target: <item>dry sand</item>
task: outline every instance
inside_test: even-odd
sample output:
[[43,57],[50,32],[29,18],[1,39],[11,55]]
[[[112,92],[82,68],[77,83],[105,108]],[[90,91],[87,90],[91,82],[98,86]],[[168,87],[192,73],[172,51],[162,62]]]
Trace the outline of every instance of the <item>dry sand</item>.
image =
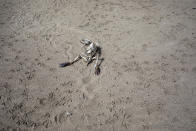
[[[196,0],[0,0],[0,131],[7,131],[9,130],[14,131],[32,130],[39,131],[196,131]],[[67,68],[59,68],[58,64],[74,58],[78,53],[81,45],[78,41],[82,38],[88,38],[99,43],[103,49],[102,55],[105,59],[101,66],[101,72],[100,76],[94,76],[93,63],[87,68],[85,63],[81,61]]]

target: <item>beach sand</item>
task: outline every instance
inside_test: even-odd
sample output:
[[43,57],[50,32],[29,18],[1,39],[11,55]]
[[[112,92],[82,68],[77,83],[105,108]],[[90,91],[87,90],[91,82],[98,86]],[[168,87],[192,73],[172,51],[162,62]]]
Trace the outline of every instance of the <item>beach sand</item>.
[[[0,0],[0,131],[196,131],[196,0]],[[59,63],[72,60],[80,52],[81,46],[80,39],[87,38],[98,43],[102,48],[102,57],[105,59],[101,65],[101,75],[95,76],[93,63],[87,67],[85,63],[81,60],[73,65],[65,68],[59,68]]]

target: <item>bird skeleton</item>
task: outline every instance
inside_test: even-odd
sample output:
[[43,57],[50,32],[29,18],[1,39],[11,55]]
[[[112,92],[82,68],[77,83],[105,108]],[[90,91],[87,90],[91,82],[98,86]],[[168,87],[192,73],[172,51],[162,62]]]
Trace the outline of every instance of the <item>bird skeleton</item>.
[[100,46],[96,43],[95,43],[90,40],[86,39],[82,39],[80,42],[82,43],[84,48],[85,48],[84,52],[79,54],[73,61],[69,62],[65,62],[60,64],[60,67],[65,67],[73,64],[81,59],[85,59],[84,60],[87,64],[87,66],[95,60],[96,60],[94,67],[95,69],[95,74],[98,75],[100,74],[100,69],[99,67],[103,59],[104,58],[100,58],[101,54],[101,50]]

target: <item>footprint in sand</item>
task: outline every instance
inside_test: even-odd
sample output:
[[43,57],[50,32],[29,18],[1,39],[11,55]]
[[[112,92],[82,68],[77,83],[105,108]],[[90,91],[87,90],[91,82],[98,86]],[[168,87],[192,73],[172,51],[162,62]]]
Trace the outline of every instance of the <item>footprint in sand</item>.
[[91,78],[89,77],[86,77],[82,78],[82,83],[84,84],[88,84],[91,80]]
[[65,56],[69,57],[68,58],[69,60],[71,56],[72,58],[71,50],[73,49],[72,44],[71,42],[66,42],[67,47],[65,47]]
[[54,120],[56,123],[60,123],[61,124],[67,120],[67,118],[71,116],[72,114],[72,113],[65,111],[64,111],[60,113],[56,115],[55,114]]
[[81,90],[87,98],[92,99],[93,99],[95,95],[94,96],[93,90],[94,92],[93,83],[92,85],[93,81],[91,78],[92,77],[86,76],[88,77],[84,77],[81,79],[81,83],[82,87]]

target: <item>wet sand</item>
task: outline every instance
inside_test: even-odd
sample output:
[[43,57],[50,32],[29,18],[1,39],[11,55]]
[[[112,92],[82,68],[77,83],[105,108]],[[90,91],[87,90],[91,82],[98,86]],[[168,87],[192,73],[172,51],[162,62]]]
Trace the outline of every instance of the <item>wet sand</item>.
[[[196,8],[196,0],[0,0],[0,131],[48,131],[192,131],[196,130]],[[93,64],[88,66],[82,61],[77,62],[72,66],[64,68],[59,68],[59,63],[70,61],[79,53],[81,45],[79,41],[83,38],[87,38],[99,43],[102,48],[102,56],[104,60],[101,66],[101,74],[95,77],[94,73]]]

